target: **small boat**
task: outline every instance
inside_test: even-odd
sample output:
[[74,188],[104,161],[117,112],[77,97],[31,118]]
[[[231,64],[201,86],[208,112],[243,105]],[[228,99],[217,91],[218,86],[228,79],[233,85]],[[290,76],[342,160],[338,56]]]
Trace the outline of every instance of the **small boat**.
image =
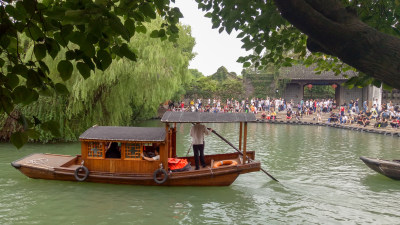
[[393,179],[400,180],[400,160],[393,160],[391,161],[389,160],[375,159],[362,156],[359,158],[369,167],[375,171],[381,174]]
[[[120,184],[143,185],[188,186],[227,186],[233,183],[237,177],[242,174],[261,170],[260,162],[255,160],[255,152],[246,150],[247,140],[247,123],[256,121],[254,114],[236,113],[223,114],[217,113],[175,112],[169,111],[164,114],[161,120],[165,124],[165,128],[153,127],[94,126],[85,131],[79,138],[81,143],[81,154],[76,156],[38,153],[27,156],[11,163],[11,165],[30,178],[55,180],[80,181]],[[176,150],[177,123],[198,123],[240,123],[239,138],[239,151],[233,153],[205,155],[206,167],[195,170],[188,165],[184,171],[169,170],[169,159],[186,160],[189,164],[194,165],[194,157],[176,156]],[[159,152],[159,160],[149,161],[144,159],[142,154],[148,154],[155,151]],[[113,145],[116,155],[108,154]],[[223,138],[228,144],[233,145]],[[213,131],[219,137],[221,136]]]

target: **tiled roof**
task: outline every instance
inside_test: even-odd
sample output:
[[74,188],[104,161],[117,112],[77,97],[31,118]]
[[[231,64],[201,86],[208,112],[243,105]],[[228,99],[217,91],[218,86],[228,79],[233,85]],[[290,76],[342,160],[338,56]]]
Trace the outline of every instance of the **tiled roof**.
[[348,78],[344,77],[342,73],[336,76],[334,72],[330,71],[326,72],[321,72],[321,74],[316,74],[314,70],[315,66],[306,67],[302,65],[295,65],[291,67],[286,67],[281,69],[282,73],[283,74],[279,77],[281,78],[295,80],[346,80],[352,77],[357,75],[352,71],[347,72]]
[[130,127],[108,126],[94,126],[85,131],[79,138],[85,140],[99,140],[122,141],[143,141],[160,142],[165,141],[166,133],[165,128],[153,127]]

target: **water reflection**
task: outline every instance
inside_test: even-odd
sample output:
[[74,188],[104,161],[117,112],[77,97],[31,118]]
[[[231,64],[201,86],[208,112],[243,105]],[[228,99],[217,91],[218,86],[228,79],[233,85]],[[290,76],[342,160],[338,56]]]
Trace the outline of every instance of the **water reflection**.
[[[400,182],[392,180],[376,173],[370,169],[359,159],[360,155],[390,159],[397,158],[400,152],[400,138],[324,127],[266,124],[249,124],[247,150],[256,150],[256,158],[261,161],[263,167],[281,182],[275,182],[262,172],[241,175],[230,187],[148,187],[40,180],[29,179],[10,166],[10,162],[35,152],[45,152],[74,155],[80,152],[80,143],[66,144],[30,144],[17,151],[10,145],[0,143],[0,224],[110,224],[115,223],[124,224],[267,224],[398,224],[400,217],[396,203],[400,196]],[[208,124],[216,131],[238,147],[239,124]],[[178,125],[177,155],[185,155],[190,145],[190,124]],[[210,154],[234,152],[228,145],[213,134],[206,138],[206,153]],[[159,122],[150,122],[141,126],[159,126]]]

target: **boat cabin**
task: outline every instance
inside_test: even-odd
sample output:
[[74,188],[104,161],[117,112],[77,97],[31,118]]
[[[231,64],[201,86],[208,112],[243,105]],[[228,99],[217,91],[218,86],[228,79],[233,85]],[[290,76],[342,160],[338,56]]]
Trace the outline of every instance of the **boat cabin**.
[[[168,158],[176,158],[176,143],[177,123],[231,123],[240,122],[239,137],[239,150],[243,151],[244,162],[246,162],[247,121],[255,121],[255,114],[234,113],[236,114],[227,114],[179,112],[168,111],[163,116],[161,120],[165,124],[165,128],[153,127],[129,127],[107,126],[93,126],[83,133],[79,138],[81,142],[81,158],[89,171],[95,171],[117,173],[135,172],[142,173],[152,173],[162,165],[163,168],[168,168]],[[152,157],[156,155],[155,150],[160,156],[160,160],[148,161],[141,156]]]
[[[81,142],[81,157],[89,171],[95,171],[117,173],[131,172],[134,171],[144,173],[151,173],[160,166],[161,160],[157,160],[154,162],[145,160],[142,156],[153,157],[158,150],[161,159],[167,158],[168,149],[166,149],[167,145],[166,131],[164,128],[152,127],[127,127],[105,126],[94,126],[83,133],[79,138]],[[164,163],[162,165],[168,165]]]

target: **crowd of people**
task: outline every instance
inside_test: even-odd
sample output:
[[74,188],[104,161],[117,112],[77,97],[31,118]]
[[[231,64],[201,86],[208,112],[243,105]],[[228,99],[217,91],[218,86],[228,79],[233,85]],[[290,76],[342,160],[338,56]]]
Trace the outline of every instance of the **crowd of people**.
[[329,113],[328,122],[332,123],[351,124],[357,124],[367,126],[374,120],[374,127],[385,127],[389,125],[395,128],[399,128],[400,124],[400,110],[399,106],[394,106],[391,102],[380,105],[377,99],[372,102],[372,107],[369,107],[366,100],[361,105],[360,99],[352,100],[348,103],[344,102],[342,105],[338,105],[334,99],[314,99],[302,100],[298,102],[294,102],[293,100],[287,101],[281,98],[272,98],[268,97],[264,99],[253,98],[249,99],[237,100],[232,98],[225,101],[216,98],[210,99],[191,99],[187,105],[182,101],[178,106],[172,102],[169,103],[169,110],[178,111],[204,112],[219,113],[240,113],[238,112],[261,114],[261,119],[270,120],[277,119],[277,114],[285,111],[287,120],[295,119],[300,121],[304,116],[311,117],[318,122],[322,122],[323,114]]

